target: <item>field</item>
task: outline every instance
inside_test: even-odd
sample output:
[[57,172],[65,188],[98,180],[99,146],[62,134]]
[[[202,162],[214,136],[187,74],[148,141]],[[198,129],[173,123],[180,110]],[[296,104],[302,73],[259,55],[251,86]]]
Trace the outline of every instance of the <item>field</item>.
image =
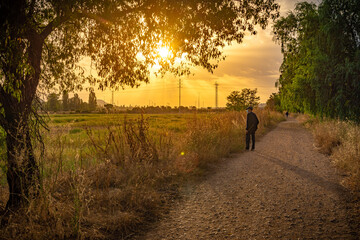
[[[208,165],[233,152],[238,152],[244,149],[244,141],[246,112],[226,112],[224,113],[186,114],[120,115],[122,114],[52,115],[47,120],[50,131],[42,131],[44,147],[38,141],[34,144],[42,178],[40,195],[35,199],[29,199],[30,206],[21,213],[12,216],[11,223],[0,232],[0,239],[10,239],[15,237],[23,239],[94,239],[125,238],[138,230],[140,226],[156,219],[176,197],[179,189],[190,177],[201,175]],[[258,135],[264,134],[270,127],[284,119],[280,113],[256,110],[260,121]],[[1,167],[0,208],[4,208],[8,195],[6,185],[4,154],[2,156]]]

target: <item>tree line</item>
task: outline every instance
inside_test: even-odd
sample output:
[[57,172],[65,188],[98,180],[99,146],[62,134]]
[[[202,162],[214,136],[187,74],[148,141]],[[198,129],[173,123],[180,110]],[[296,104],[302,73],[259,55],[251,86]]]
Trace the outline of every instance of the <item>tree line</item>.
[[71,98],[69,98],[69,94],[67,91],[63,91],[61,95],[61,100],[60,98],[60,94],[54,93],[50,93],[47,97],[47,101],[43,103],[43,109],[47,111],[55,112],[60,111],[64,111],[87,112],[92,112],[96,110],[97,106],[97,100],[96,95],[94,91],[90,91],[89,94],[88,102],[85,102],[81,99],[80,98],[77,93],[74,93],[74,96]]
[[308,113],[322,117],[327,117],[360,121],[360,5],[357,0],[324,0],[318,5],[306,2],[297,3],[295,10],[280,18],[276,21],[273,28],[274,38],[281,46],[283,60],[280,70],[281,74],[276,84],[280,91],[271,96],[269,102],[274,108],[296,112]]

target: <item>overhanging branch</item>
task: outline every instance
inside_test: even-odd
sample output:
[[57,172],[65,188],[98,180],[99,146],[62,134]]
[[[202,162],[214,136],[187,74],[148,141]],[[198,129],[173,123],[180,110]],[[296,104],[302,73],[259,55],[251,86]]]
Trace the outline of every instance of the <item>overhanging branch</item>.
[[69,17],[62,16],[58,16],[60,17],[57,17],[47,25],[44,29],[40,34],[41,38],[44,39],[56,28],[60,26],[63,23],[70,19]]
[[[73,12],[69,13],[62,16],[59,16],[49,23],[40,34],[43,40],[44,39],[55,29],[65,22],[72,19],[79,19],[83,17],[87,18],[92,19],[102,24],[108,25],[112,22],[103,17],[85,10],[79,10],[81,11]],[[129,8],[122,10],[118,12],[114,12],[115,15],[121,16],[123,17],[129,14],[147,9],[148,5],[144,4],[137,7]]]

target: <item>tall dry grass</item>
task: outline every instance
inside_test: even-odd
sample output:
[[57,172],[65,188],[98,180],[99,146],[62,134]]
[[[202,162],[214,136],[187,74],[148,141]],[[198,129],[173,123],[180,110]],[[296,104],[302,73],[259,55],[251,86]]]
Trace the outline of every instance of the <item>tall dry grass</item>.
[[359,191],[360,189],[360,126],[352,122],[335,120],[330,120],[320,121],[316,119],[307,119],[308,125],[312,130],[315,142],[315,147],[321,152],[329,155],[335,165],[346,172],[348,176],[344,179],[344,183],[352,189]]
[[[182,133],[170,131],[166,128],[150,129],[147,119],[142,117],[113,124],[103,129],[85,129],[87,137],[77,141],[66,135],[70,130],[56,129],[48,140],[44,154],[39,156],[43,181],[40,194],[37,199],[29,199],[29,207],[11,215],[6,226],[1,227],[0,239],[126,239],[138,230],[140,226],[157,219],[173,199],[177,196],[179,187],[188,178],[212,162],[244,148],[246,112],[228,112],[219,114],[195,115],[187,121],[186,130]],[[279,113],[257,110],[260,123],[258,133],[262,134],[271,126],[282,120],[283,116]],[[67,162],[70,151],[73,160]]]

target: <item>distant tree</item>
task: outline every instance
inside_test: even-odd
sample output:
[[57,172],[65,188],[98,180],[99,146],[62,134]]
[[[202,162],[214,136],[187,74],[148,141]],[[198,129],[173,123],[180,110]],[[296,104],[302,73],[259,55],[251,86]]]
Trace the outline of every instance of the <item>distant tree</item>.
[[75,111],[80,111],[81,107],[82,101],[79,97],[77,93],[75,93],[73,98],[70,98],[69,101],[69,106],[70,110]]
[[59,94],[54,93],[50,93],[48,96],[47,101],[47,110],[56,112],[56,111],[60,110],[60,107]]
[[273,93],[269,98],[266,103],[266,108],[270,110],[271,110],[275,111],[273,110],[280,111],[281,109],[281,103],[279,94],[275,93]]
[[[10,195],[6,208],[17,208],[29,199],[31,193],[36,192],[35,186],[39,186],[39,170],[33,153],[30,124],[37,113],[33,104],[39,86],[48,89],[59,86],[60,90],[77,90],[87,81],[91,84],[97,83],[100,89],[138,86],[142,82],[149,82],[151,66],[160,64],[159,73],[171,72],[180,75],[188,73],[190,64],[200,66],[212,72],[222,58],[222,48],[228,43],[236,42],[241,43],[246,32],[256,34],[254,26],[258,23],[263,29],[267,26],[269,18],[275,19],[279,15],[276,0],[210,0],[179,0],[175,1],[143,0],[116,1],[112,0],[68,0],[64,1],[48,0],[2,0],[0,6],[0,123],[7,135],[7,177]],[[79,63],[83,57],[89,57],[96,69],[97,75],[89,77]],[[159,47],[168,47],[170,52],[168,59],[162,59],[158,51]],[[187,61],[180,64],[176,61],[184,56]]]
[[252,90],[248,88],[244,88],[241,92],[237,91],[235,91],[231,92],[229,96],[227,98],[228,101],[226,105],[227,109],[232,110],[238,111],[246,109],[249,106],[255,107],[259,105],[259,103],[260,97],[256,96],[257,92],[256,88]]
[[87,102],[83,102],[81,99],[81,102],[80,107],[78,111],[83,112],[90,112],[89,104]]
[[113,104],[105,104],[104,106],[106,109],[108,113],[112,111],[113,109]]
[[68,111],[69,109],[69,96],[67,91],[65,89],[62,93],[62,107],[64,111]]
[[90,91],[89,95],[88,106],[89,107],[89,111],[95,111],[95,110],[97,106],[97,101],[96,96],[94,91],[92,91],[94,90]]

